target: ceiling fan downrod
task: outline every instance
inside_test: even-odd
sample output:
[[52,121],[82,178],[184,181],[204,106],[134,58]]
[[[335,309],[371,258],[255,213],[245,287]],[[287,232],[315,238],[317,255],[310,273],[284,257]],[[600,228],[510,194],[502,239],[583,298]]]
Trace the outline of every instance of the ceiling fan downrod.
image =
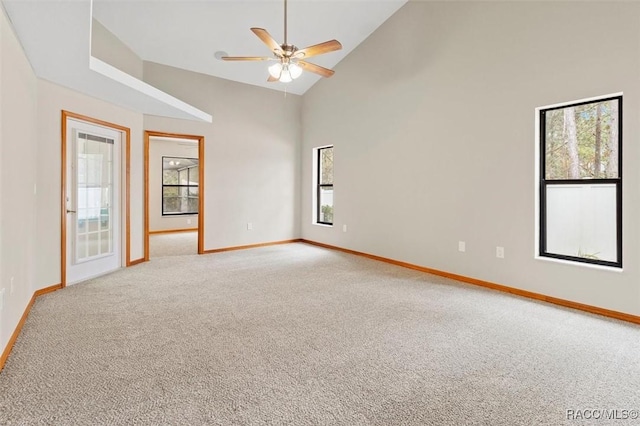
[[287,45],[288,34],[287,33],[287,0],[284,0],[284,45]]

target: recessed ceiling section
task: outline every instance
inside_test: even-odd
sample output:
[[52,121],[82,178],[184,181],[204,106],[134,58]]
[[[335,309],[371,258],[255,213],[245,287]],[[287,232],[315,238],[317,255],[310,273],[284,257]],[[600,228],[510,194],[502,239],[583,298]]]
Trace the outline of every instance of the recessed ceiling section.
[[[230,80],[302,95],[322,77],[307,72],[291,83],[267,83],[268,67],[273,62],[225,62],[215,57],[217,52],[224,52],[231,56],[270,56],[270,50],[250,31],[251,27],[265,28],[278,43],[284,42],[284,0],[247,1],[243,0],[182,0],[130,1],[94,0],[94,17],[144,61],[150,61]],[[342,50],[315,57],[313,62],[331,69],[401,7],[408,0],[288,0],[288,41],[300,48],[337,38],[342,44]]]
[[54,0],[23,1],[19,0],[4,0],[3,4],[28,58],[38,77],[103,100],[146,114],[211,122],[212,116],[156,88],[102,60],[91,56],[91,0],[58,1]]
[[[320,79],[318,75],[307,72],[291,83],[267,82],[269,62],[225,62],[216,57],[216,51],[233,56],[268,56],[272,53],[249,29],[254,27],[265,28],[278,43],[284,42],[284,0],[127,0],[1,0],[21,43],[38,77],[133,110],[148,114],[178,118],[211,121],[211,116],[149,85],[142,80],[144,60],[261,87],[302,95]],[[331,69],[401,7],[408,0],[288,0],[288,42],[302,48],[335,38],[342,43],[343,49],[312,58],[317,65]],[[91,42],[92,32],[107,38]]]

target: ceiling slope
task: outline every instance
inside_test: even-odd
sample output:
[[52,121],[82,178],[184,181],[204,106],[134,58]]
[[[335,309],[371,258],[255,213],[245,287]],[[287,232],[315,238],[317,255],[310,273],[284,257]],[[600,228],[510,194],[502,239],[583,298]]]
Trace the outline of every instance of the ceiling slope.
[[[257,62],[230,63],[215,59],[216,52],[224,52],[233,56],[270,56],[270,50],[250,31],[251,27],[265,28],[280,44],[284,41],[284,0],[130,0],[126,1],[94,0],[94,17],[138,55],[141,59],[239,82],[302,95],[322,77],[306,72],[292,83],[267,83],[267,67],[271,63]],[[333,39],[339,40],[343,46],[342,50],[315,57],[310,61],[331,69],[408,1],[406,0],[288,0],[288,41],[301,48]],[[384,52],[380,53],[380,60],[384,61]]]
[[[234,55],[262,56],[270,54],[268,50],[248,28],[265,27],[277,41],[283,41],[283,2],[279,0],[132,0],[126,1],[90,0],[1,0],[37,76],[92,96],[147,114],[178,118],[211,121],[211,116],[157,89],[90,55],[91,16],[101,23],[141,59],[239,82],[302,95],[322,77],[306,72],[292,83],[267,83],[267,63],[228,63],[215,58],[217,51]],[[331,69],[402,6],[408,0],[289,0],[289,41],[301,48],[334,38],[342,42],[343,50],[312,58],[313,62]]]
[[146,114],[212,122],[210,115],[125,73],[98,59],[90,56],[91,10],[91,0],[60,1],[50,0],[21,1],[17,0],[4,0],[3,4],[29,60],[37,76],[88,95]]

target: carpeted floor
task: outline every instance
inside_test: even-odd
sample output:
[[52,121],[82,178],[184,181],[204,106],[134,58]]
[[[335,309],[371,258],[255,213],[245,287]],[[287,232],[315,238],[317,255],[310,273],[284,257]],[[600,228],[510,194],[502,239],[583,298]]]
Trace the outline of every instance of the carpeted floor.
[[291,244],[209,255],[164,257],[38,298],[4,370],[0,374],[0,424],[94,425],[99,424],[252,424],[429,425],[638,424],[638,420],[582,422],[567,419],[567,410],[603,409],[622,410],[640,409],[640,327],[463,284],[355,256],[303,244]]
[[164,234],[151,234],[149,237],[149,247],[150,259],[159,257],[172,256],[193,255],[197,254],[198,243],[197,239],[198,235],[197,231],[191,231],[189,232],[180,232]]

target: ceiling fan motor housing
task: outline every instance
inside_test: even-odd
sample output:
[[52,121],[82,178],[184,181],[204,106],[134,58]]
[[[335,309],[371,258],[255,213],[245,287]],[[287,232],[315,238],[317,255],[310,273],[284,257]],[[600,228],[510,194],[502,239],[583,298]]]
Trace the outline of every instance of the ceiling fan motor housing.
[[286,57],[290,57],[294,55],[294,53],[298,50],[297,47],[291,44],[283,44],[281,45],[282,51],[282,55]]

